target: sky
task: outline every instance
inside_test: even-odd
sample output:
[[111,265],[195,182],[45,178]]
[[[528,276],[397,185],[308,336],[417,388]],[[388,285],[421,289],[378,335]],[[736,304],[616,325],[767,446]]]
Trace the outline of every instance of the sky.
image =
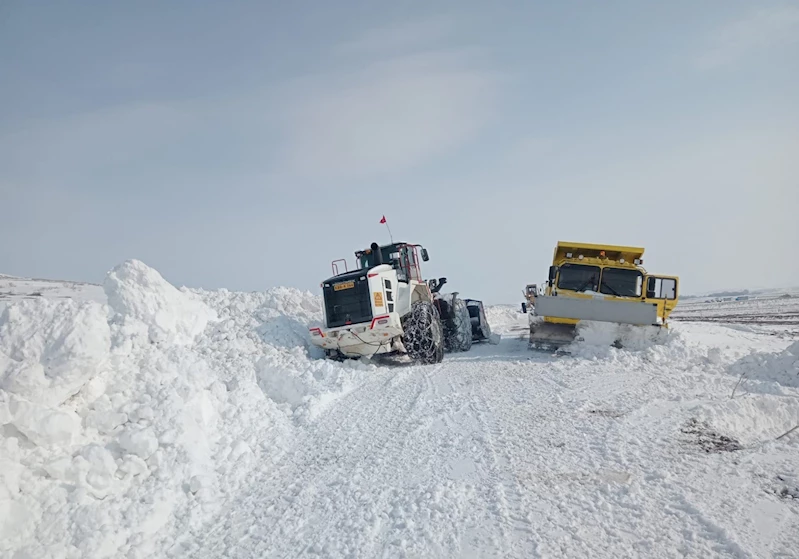
[[725,0],[658,2],[382,2],[26,1],[4,0],[0,12],[0,272],[13,275],[101,282],[108,269],[129,258],[142,259],[176,285],[249,291],[284,285],[317,291],[335,258],[353,259],[354,250],[390,240],[380,219],[385,214],[395,239],[425,245],[432,259],[422,268],[426,277],[449,277],[449,289],[492,303],[518,303],[525,284],[544,280],[558,240],[643,246],[648,271],[680,276],[683,294],[742,287],[799,286],[799,3]]

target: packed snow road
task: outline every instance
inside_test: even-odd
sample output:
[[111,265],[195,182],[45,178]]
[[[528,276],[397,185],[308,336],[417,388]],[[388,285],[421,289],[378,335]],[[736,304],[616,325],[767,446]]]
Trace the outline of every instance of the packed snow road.
[[[334,557],[683,557],[737,557],[792,556],[799,543],[799,512],[794,502],[780,502],[769,491],[777,472],[796,468],[784,455],[772,456],[757,448],[737,454],[700,446],[715,436],[689,429],[693,398],[730,394],[728,378],[714,382],[691,371],[666,370],[642,360],[634,367],[581,358],[560,358],[530,353],[524,340],[510,333],[498,347],[480,346],[467,354],[452,356],[439,366],[381,369],[319,416],[312,428],[306,430],[280,464],[254,475],[248,484],[202,532],[182,542],[187,555],[207,557],[290,557],[315,554]],[[762,473],[762,479],[753,478],[752,469]]]

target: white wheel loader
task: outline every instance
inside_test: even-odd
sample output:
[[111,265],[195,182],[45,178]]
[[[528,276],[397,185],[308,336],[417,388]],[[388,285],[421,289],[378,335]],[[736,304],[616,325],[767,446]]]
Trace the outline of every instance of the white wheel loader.
[[[418,245],[399,242],[384,246],[373,243],[370,248],[355,253],[358,268],[353,271],[346,270],[346,262],[339,260],[333,263],[334,276],[322,282],[325,320],[325,326],[310,328],[311,342],[325,350],[329,358],[346,358],[371,357],[384,354],[407,354],[412,361],[425,364],[441,362],[445,348],[444,329],[434,293],[445,281],[427,283],[421,278],[420,261],[429,261],[427,250]],[[345,271],[340,273],[339,264],[344,262]]]

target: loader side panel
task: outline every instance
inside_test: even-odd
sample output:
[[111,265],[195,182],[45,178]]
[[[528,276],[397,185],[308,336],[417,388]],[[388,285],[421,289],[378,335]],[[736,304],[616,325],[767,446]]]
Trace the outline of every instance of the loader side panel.
[[631,301],[609,300],[589,298],[576,298],[561,296],[543,296],[535,297],[535,312],[537,316],[560,318],[642,325],[652,325],[657,323],[657,305],[639,301]]

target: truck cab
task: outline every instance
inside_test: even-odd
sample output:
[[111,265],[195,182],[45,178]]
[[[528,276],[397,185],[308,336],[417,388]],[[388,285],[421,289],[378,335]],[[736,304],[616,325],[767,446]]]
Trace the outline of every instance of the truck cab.
[[[559,242],[555,250],[544,295],[548,296],[598,300],[605,302],[618,302],[641,303],[656,309],[654,314],[640,305],[625,307],[631,312],[622,312],[623,307],[618,307],[607,315],[608,321],[637,324],[642,322],[645,316],[653,316],[653,323],[665,325],[668,317],[678,303],[678,277],[649,274],[643,266],[644,249],[640,247]],[[571,317],[568,311],[543,315],[546,322],[575,324],[581,319],[601,320],[601,312],[591,313],[588,305],[582,305],[587,314],[573,312]],[[598,303],[593,306],[610,309],[607,304]]]

